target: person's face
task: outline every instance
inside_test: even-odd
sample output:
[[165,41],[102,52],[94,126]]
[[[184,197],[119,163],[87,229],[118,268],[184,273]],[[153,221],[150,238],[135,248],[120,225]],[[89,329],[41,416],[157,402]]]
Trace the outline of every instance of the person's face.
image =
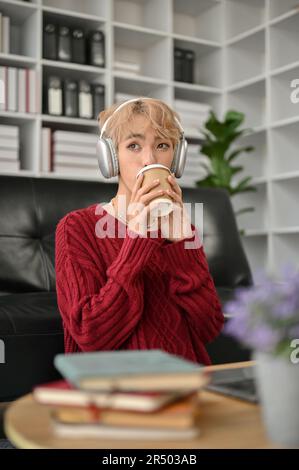
[[137,172],[146,165],[155,164],[162,164],[170,168],[173,158],[174,149],[171,140],[159,137],[155,130],[151,127],[151,123],[143,116],[137,115],[132,122],[128,133],[119,144],[118,149],[118,153],[120,172],[120,176],[127,187],[131,190],[135,184]]

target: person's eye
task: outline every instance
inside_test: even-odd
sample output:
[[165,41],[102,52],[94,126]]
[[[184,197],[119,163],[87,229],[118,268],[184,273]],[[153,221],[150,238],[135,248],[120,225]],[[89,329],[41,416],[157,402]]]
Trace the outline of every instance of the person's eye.
[[170,146],[168,143],[160,143],[159,146],[162,145],[166,145],[166,147],[164,147],[165,150],[171,147]]
[[131,146],[138,145],[137,143],[132,143],[128,145],[127,148],[132,150],[136,150],[136,148],[134,148]]

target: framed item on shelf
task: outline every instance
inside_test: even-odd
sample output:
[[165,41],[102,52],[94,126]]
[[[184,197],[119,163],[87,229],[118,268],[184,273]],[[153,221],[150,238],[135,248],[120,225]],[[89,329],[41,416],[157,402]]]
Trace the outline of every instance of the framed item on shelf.
[[94,84],[92,85],[93,103],[93,115],[94,119],[97,119],[99,112],[102,111],[105,107],[105,86],[102,84]]
[[44,25],[43,34],[43,56],[45,59],[52,60],[56,60],[57,58],[57,28],[55,24],[51,23],[48,23]]
[[101,31],[91,31],[88,36],[88,61],[90,65],[101,67],[105,67],[105,46],[104,33]]
[[85,32],[81,29],[77,28],[72,31],[72,62],[83,64],[87,63],[86,62],[86,45]]
[[63,94],[62,81],[59,77],[48,77],[47,83],[46,94],[46,105],[48,115],[63,116]]
[[58,30],[58,43],[57,58],[62,61],[69,62],[72,60],[71,41],[71,33],[70,29],[66,26],[60,26]]
[[91,90],[91,86],[88,82],[84,80],[80,80],[79,83],[79,117],[82,118],[91,119],[93,116],[92,95]]
[[64,82],[64,115],[68,117],[78,117],[78,85],[76,81],[72,79],[65,79]]

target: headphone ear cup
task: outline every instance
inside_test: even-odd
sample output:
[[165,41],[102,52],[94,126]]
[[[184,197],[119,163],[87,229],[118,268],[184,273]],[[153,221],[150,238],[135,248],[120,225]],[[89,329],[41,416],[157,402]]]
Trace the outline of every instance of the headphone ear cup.
[[117,152],[115,148],[114,144],[111,138],[107,137],[106,140],[110,150],[111,159],[112,163],[112,175],[110,176],[117,176],[119,173],[119,164]]
[[174,173],[177,178],[180,178],[183,174],[186,162],[188,145],[187,141],[185,138],[181,138],[177,144],[175,148],[174,155],[171,167],[171,171]]
[[96,153],[100,170],[102,174],[105,178],[110,178],[119,175],[119,164],[117,154],[113,142],[110,138],[105,138],[103,137],[98,139],[96,147]]

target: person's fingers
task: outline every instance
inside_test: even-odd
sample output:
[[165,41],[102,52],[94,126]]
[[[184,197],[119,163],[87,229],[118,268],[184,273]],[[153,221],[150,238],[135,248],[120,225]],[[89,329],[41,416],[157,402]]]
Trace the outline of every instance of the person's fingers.
[[136,197],[140,200],[143,195],[149,192],[155,187],[159,185],[159,179],[157,179],[148,184],[143,187],[140,187],[137,191]]
[[137,191],[138,191],[141,186],[143,179],[144,175],[145,174],[141,173],[136,180],[132,190],[131,199],[132,200],[134,200],[136,196]]
[[180,195],[178,194],[173,190],[171,190],[167,189],[166,191],[166,195],[167,194],[171,197],[182,206],[183,204],[183,202]]
[[157,191],[153,191],[149,193],[142,196],[141,195],[140,202],[141,202],[145,205],[146,205],[153,199],[163,195],[164,193],[165,195],[165,190],[163,189]]
[[171,185],[172,188],[177,194],[182,195],[182,191],[180,187],[176,181],[174,177],[173,172],[172,174],[168,176],[168,181]]

